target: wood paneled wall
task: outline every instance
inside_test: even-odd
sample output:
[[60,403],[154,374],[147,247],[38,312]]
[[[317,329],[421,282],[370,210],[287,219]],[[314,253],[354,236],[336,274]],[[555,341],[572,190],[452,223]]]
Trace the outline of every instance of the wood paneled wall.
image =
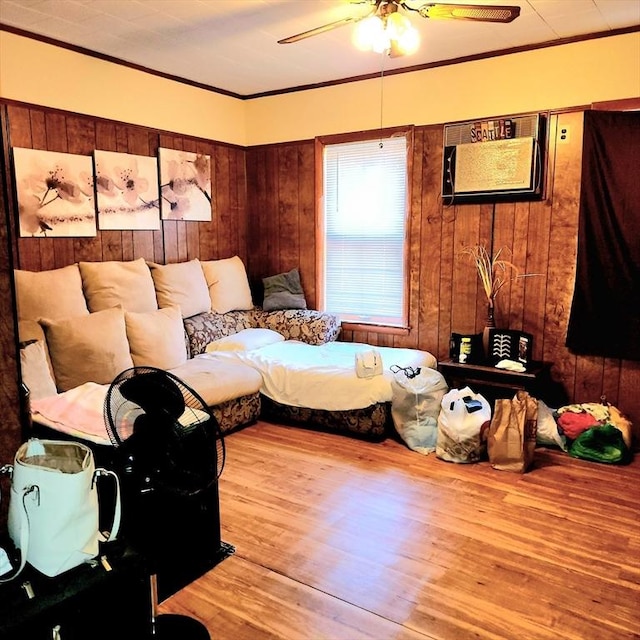
[[[553,375],[574,402],[598,401],[602,395],[629,415],[638,429],[640,422],[640,362],[573,355],[563,346],[574,284],[582,146],[582,112],[550,114],[546,198],[533,202],[445,206],[440,196],[442,157],[442,125],[415,127],[411,179],[410,242],[410,329],[405,336],[369,331],[343,331],[343,339],[382,345],[416,347],[431,351],[439,358],[447,357],[450,332],[480,332],[486,318],[486,306],[474,268],[459,254],[463,246],[478,243],[513,249],[513,262],[525,272],[541,275],[510,283],[499,295],[496,318],[498,326],[529,331],[534,335],[534,358],[553,361]],[[239,255],[245,262],[253,285],[269,275],[299,267],[309,307],[316,307],[316,213],[314,140],[244,148],[33,106],[9,103],[0,105],[5,142],[5,160],[9,164],[8,146],[15,146],[87,154],[96,149],[155,156],[159,146],[208,153],[212,156],[213,222],[163,221],[161,231],[99,231],[95,238],[17,238],[13,177],[8,165],[3,173],[8,185],[6,237],[13,250],[15,267],[34,270],[51,269],[82,260],[127,260],[140,258],[167,263],[198,258],[204,260]],[[5,366],[0,409],[18,414],[13,322],[0,324]],[[3,463],[14,443],[0,435]],[[556,132],[559,126],[570,131],[566,141],[557,141]]]
[[[640,362],[572,355],[564,345],[574,285],[582,153],[583,112],[551,113],[548,124],[549,145],[546,178],[546,197],[539,201],[513,203],[445,205],[440,197],[443,126],[415,127],[411,182],[410,237],[410,330],[406,336],[372,331],[343,331],[342,339],[386,346],[416,347],[431,351],[440,359],[447,358],[450,332],[481,332],[488,309],[474,267],[459,253],[464,246],[480,243],[496,249],[504,246],[512,250],[512,260],[522,272],[540,274],[512,282],[501,290],[497,301],[496,323],[499,327],[524,330],[534,335],[534,358],[553,362],[552,375],[573,402],[599,401],[602,395],[629,415],[639,430],[640,418]],[[255,278],[299,267],[309,306],[316,305],[315,275],[316,269],[314,141],[254,147],[247,150],[250,269]],[[570,132],[566,140],[557,139],[558,126]]]
[[[0,277],[2,304],[5,311],[0,328],[0,340],[3,358],[0,367],[0,409],[3,419],[0,429],[0,464],[9,462],[22,438],[20,423],[16,342],[12,290],[12,267],[37,271],[62,267],[79,261],[130,260],[140,258],[161,263],[170,263],[198,258],[203,260],[218,259],[237,255],[247,261],[247,228],[245,150],[239,147],[179,135],[35,106],[0,102],[0,118],[4,140],[2,181],[8,186],[3,202],[2,227],[0,231]],[[10,147],[21,147],[89,155],[96,149],[156,157],[159,147],[204,153],[211,155],[213,216],[211,222],[162,221],[160,231],[99,231],[94,238],[19,238]]]
[[[10,226],[8,217],[9,211],[8,203],[9,199],[6,178],[8,169],[6,162],[8,145],[5,127],[1,125],[0,133],[0,307],[3,311],[0,315],[0,413],[2,417],[0,424],[0,465],[12,463],[14,454],[21,437],[22,428],[19,399],[17,341],[16,321],[13,312],[13,265],[11,239],[9,231]],[[1,476],[0,481],[0,496],[5,497],[0,502],[0,531],[6,521],[10,491],[10,482],[7,476]]]
[[[141,127],[35,107],[10,104],[3,108],[3,116],[8,123],[9,143],[12,147],[21,147],[90,155],[95,149],[155,157],[159,147],[202,153],[211,155],[213,222],[162,221],[159,231],[99,231],[95,238],[16,238],[16,263],[21,269],[38,270],[57,268],[79,261],[145,259],[161,263],[170,263],[198,258],[204,260],[229,257],[239,255],[246,260],[247,254],[246,185],[244,149],[220,143],[180,136]],[[15,227],[14,202],[10,202],[11,218]],[[9,179],[12,186],[14,177],[10,173]]]
[[304,288],[308,306],[317,309],[316,283],[315,232],[316,227],[315,196],[315,153],[313,140],[304,142],[251,148],[247,154],[247,188],[248,216],[250,224],[248,239],[249,255],[247,268],[255,284],[262,278],[298,267],[304,277]]

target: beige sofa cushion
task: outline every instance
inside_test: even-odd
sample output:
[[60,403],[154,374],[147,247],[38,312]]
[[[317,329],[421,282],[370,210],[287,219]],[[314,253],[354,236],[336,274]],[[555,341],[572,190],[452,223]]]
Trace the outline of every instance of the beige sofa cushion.
[[235,310],[248,310],[253,308],[253,301],[245,267],[239,256],[235,256],[231,258],[212,261],[203,261],[202,266],[211,302],[211,310],[220,314]]
[[14,275],[16,290],[17,311],[19,320],[37,320],[44,317],[54,320],[72,317],[85,316],[89,313],[82,289],[82,281],[78,265],[74,264],[62,268],[37,272],[21,270],[15,270]]
[[[45,341],[45,334],[42,325],[36,320],[20,320],[18,323],[18,334],[20,343],[24,343],[39,340]],[[45,345],[45,352],[46,350],[46,343]]]
[[55,382],[52,375],[45,348],[45,343],[40,339],[25,346],[20,349],[20,361],[22,382],[26,385],[29,390],[31,400],[36,400],[44,397],[55,396],[57,393]]
[[109,384],[122,371],[133,366],[127,339],[124,312],[121,307],[91,313],[86,316],[57,321],[42,319],[57,387],[59,391],[65,391],[87,382],[94,382],[100,384]]
[[163,308],[178,305],[181,309],[183,318],[187,318],[197,314],[210,311],[211,307],[207,286],[200,261],[195,259],[190,261],[165,265],[149,263],[155,287],[156,295],[159,307]]
[[149,268],[143,258],[129,261],[79,262],[79,267],[82,278],[82,283],[89,310],[93,312],[112,308],[120,304],[126,311],[139,312],[148,312],[158,309],[153,281]]
[[187,362],[187,354],[184,327],[180,307],[172,306],[145,313],[125,312],[126,331],[132,359],[135,366],[150,366],[168,370]]
[[[37,341],[41,342],[50,377],[53,381],[54,389],[55,387],[55,381],[53,377],[53,370],[46,341],[46,337],[42,326],[37,320],[20,320],[18,323],[18,337],[21,348],[24,348],[24,345]],[[33,368],[34,365],[33,350],[29,358],[29,367]],[[37,397],[32,394],[33,398]],[[42,375],[47,375],[43,373]],[[23,374],[24,377],[24,369]]]
[[258,393],[262,383],[262,378],[259,372],[251,367],[243,364],[222,360],[210,359],[206,357],[197,357],[189,360],[182,365],[171,370],[171,372],[182,380],[199,394],[208,406],[212,406],[247,395]]

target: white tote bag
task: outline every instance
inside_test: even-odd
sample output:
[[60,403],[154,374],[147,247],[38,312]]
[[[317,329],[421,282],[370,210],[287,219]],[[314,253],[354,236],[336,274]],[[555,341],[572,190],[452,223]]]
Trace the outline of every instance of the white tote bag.
[[[19,447],[14,459],[8,517],[8,526],[10,537],[21,552],[21,566],[11,579],[17,576],[26,562],[48,577],[55,576],[98,556],[99,543],[116,538],[120,525],[121,506],[118,476],[112,471],[95,468],[93,453],[88,446],[77,442],[31,439]],[[108,537],[99,531],[99,511],[96,481],[101,474],[111,476],[115,482],[115,505],[113,523]]]

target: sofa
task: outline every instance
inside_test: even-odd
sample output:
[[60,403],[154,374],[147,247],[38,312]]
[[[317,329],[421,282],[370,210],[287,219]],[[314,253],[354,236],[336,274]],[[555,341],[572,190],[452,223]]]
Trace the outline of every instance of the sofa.
[[150,366],[169,371],[197,392],[212,411],[224,434],[247,425],[260,418],[315,427],[376,439],[385,438],[390,421],[391,365],[436,367],[436,359],[426,351],[378,347],[375,353],[385,361],[385,371],[368,380],[356,375],[353,365],[359,353],[373,349],[369,345],[339,342],[340,322],[336,315],[307,309],[297,270],[263,279],[265,291],[261,307],[255,306],[244,264],[238,256],[208,261],[193,260],[165,265],[140,260],[126,261],[81,262],[58,269],[39,272],[15,270],[15,280],[23,381],[29,390],[34,424],[102,444],[110,444],[102,410],[109,385],[121,371],[134,367]]
[[51,421],[35,410],[34,420],[49,427],[98,442],[104,441],[104,427],[96,414],[96,427],[89,428],[66,414],[78,405],[97,414],[100,395],[119,372],[133,366],[152,366],[171,371],[194,389],[211,408],[224,433],[253,422],[261,415],[260,376],[254,369],[241,364],[193,358],[211,341],[251,327],[276,330],[288,339],[305,340],[314,344],[337,339],[341,323],[333,315],[305,309],[265,311],[254,306],[244,265],[238,256],[227,259],[203,262],[196,259],[169,265],[149,263],[142,259],[127,261],[81,262],[58,269],[38,272],[19,270],[14,271],[23,382],[29,390],[32,408],[47,402],[65,417],[60,422],[55,412]]

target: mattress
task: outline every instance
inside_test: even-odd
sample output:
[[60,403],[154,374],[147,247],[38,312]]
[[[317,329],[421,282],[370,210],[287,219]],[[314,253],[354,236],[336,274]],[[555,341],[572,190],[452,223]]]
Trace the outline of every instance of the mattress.
[[383,373],[370,378],[361,378],[356,375],[355,360],[357,353],[372,350],[371,345],[361,343],[331,342],[320,345],[311,345],[301,342],[288,340],[253,349],[238,351],[216,351],[200,355],[196,358],[210,358],[241,362],[255,368],[262,376],[261,394],[282,405],[330,411],[360,410],[376,404],[390,402],[392,398],[391,382],[394,376],[390,369],[394,365],[401,367],[422,367],[435,368],[438,362],[430,352],[412,349],[385,347],[375,347],[382,357]]

